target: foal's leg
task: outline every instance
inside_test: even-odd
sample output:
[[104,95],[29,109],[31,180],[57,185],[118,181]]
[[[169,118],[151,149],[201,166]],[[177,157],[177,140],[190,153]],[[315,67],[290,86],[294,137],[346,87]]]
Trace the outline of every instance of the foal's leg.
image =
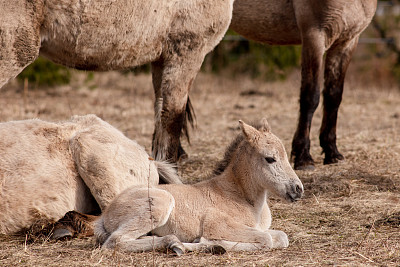
[[236,220],[232,216],[222,213],[218,210],[213,209],[209,209],[203,223],[202,230],[202,237],[203,237],[209,240],[220,240],[231,241],[235,243],[246,243],[244,246],[247,247],[247,243],[251,243],[253,248],[248,248],[245,250],[254,250],[254,246],[258,249],[264,248],[267,249],[274,247],[274,239],[269,231],[261,231],[255,228],[246,225]]
[[310,129],[313,115],[319,103],[320,94],[319,81],[321,75],[322,69],[323,55],[325,51],[325,39],[323,35],[319,30],[310,29],[302,33],[302,59],[300,104],[300,112],[297,129],[292,142],[292,150],[291,155],[294,160],[294,169],[314,169],[314,162],[310,154]]
[[34,1],[11,1],[1,0],[0,5],[2,10],[0,17],[0,88],[6,84],[9,80],[19,74],[24,68],[35,60],[39,56],[40,42],[40,28],[39,15],[42,9],[41,4]]
[[95,232],[98,242],[102,243],[102,248],[113,249],[119,249],[123,251],[136,252],[149,251],[156,249],[170,248],[175,251],[178,255],[184,253],[184,247],[174,235],[169,235],[162,237],[142,238],[147,234],[166,223],[174,207],[175,203],[173,196],[165,190],[150,188],[130,188],[117,197],[110,205],[99,220],[95,224]]
[[203,60],[204,56],[201,52],[189,51],[187,56],[173,56],[172,59],[162,59],[152,63],[153,84],[156,96],[154,105],[155,113],[155,128],[153,136],[153,141],[152,145],[153,155],[156,159],[166,159],[177,162],[180,157],[186,155],[181,145],[180,139],[186,119],[187,113],[188,97],[190,89]]
[[348,41],[335,43],[327,52],[325,66],[325,87],[323,92],[324,100],[323,99],[324,109],[323,118],[320,133],[320,144],[325,154],[324,164],[335,163],[345,158],[339,152],[336,145],[336,128],[338,111],[342,98],[343,89],[346,71],[358,42],[358,37]]
[[257,243],[250,243],[240,242],[221,240],[209,240],[202,237],[198,243],[182,243],[186,251],[197,252],[209,253],[214,254],[223,254],[228,251],[233,251],[231,252],[240,251],[254,251],[266,248]]

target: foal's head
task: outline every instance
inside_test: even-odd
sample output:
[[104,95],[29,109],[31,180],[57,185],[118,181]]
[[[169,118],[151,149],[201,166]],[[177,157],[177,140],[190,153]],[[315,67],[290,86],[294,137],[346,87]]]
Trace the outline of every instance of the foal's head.
[[242,140],[238,146],[238,150],[235,155],[237,165],[235,169],[240,173],[244,180],[243,182],[247,182],[258,188],[265,190],[285,199],[289,201],[295,201],[303,195],[303,186],[300,180],[290,165],[284,146],[278,137],[271,133],[271,130],[265,118],[257,129],[241,121],[239,121],[243,134]]

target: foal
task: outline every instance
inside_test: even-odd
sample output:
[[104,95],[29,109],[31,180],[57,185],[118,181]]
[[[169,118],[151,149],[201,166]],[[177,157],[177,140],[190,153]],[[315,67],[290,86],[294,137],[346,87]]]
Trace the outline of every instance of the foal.
[[[223,250],[248,251],[266,248],[288,247],[289,242],[285,232],[269,229],[271,222],[271,214],[266,200],[270,192],[293,203],[303,195],[303,185],[290,165],[283,144],[271,131],[266,119],[257,129],[239,120],[242,132],[229,147],[216,175],[211,179],[192,185],[161,185],[149,187],[135,186],[127,189],[115,198],[110,204],[95,225],[95,234],[98,242],[105,248],[136,252],[147,251],[157,249],[170,248],[180,256],[184,251],[207,250],[217,247]],[[150,232],[154,237],[144,237]]]

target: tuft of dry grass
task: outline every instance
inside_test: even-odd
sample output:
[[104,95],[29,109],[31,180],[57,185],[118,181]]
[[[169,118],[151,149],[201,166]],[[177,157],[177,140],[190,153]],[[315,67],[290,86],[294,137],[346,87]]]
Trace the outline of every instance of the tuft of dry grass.
[[[273,228],[285,231],[289,235],[290,245],[288,249],[239,253],[229,253],[219,256],[200,253],[189,253],[181,257],[162,252],[133,254],[116,251],[103,251],[96,247],[93,238],[53,241],[44,236],[32,238],[28,235],[0,236],[0,266],[20,265],[25,266],[186,266],[190,265],[201,266],[221,265],[238,266],[324,266],[328,265],[351,266],[400,266],[400,260],[400,89],[359,86],[355,80],[350,80],[346,86],[337,129],[339,149],[346,158],[342,163],[324,166],[318,139],[321,116],[321,106],[315,113],[311,134],[311,152],[316,162],[316,171],[296,171],[305,186],[305,197],[293,205],[273,197],[269,200],[273,216]],[[191,131],[191,146],[183,142],[190,158],[179,164],[179,171],[185,182],[192,183],[207,178],[232,138],[239,132],[238,123],[239,118],[249,123],[267,117],[274,133],[282,139],[289,154],[298,114],[299,74],[295,75],[285,82],[268,83],[243,77],[232,79],[200,74],[190,95],[197,115],[197,128]],[[0,91],[0,121],[36,118],[55,121],[68,119],[71,115],[95,113],[150,150],[153,127],[153,93],[150,76],[143,74],[135,76],[112,72],[95,74],[94,80],[88,83],[82,73],[75,73],[73,84],[42,91],[30,91],[25,95],[18,84],[12,83]]]

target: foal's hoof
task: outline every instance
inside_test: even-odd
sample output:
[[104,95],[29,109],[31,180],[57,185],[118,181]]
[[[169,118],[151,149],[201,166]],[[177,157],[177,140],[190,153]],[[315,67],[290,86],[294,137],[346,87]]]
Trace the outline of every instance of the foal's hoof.
[[73,237],[73,233],[68,229],[64,228],[56,228],[53,233],[52,238],[56,240],[67,239],[71,238]]
[[175,252],[177,256],[181,256],[186,252],[181,248],[176,246],[172,246],[174,247],[171,247],[171,250]]

